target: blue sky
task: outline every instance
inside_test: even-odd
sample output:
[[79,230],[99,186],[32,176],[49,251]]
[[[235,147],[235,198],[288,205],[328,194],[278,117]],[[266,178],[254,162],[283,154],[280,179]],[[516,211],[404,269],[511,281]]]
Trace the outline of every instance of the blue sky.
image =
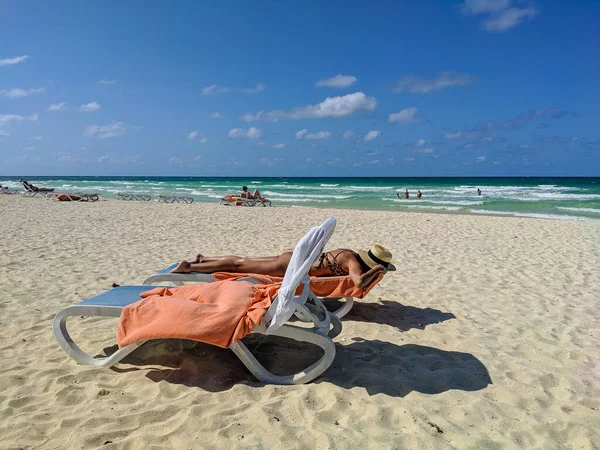
[[418,1],[357,1],[79,2],[0,2],[0,175],[393,176],[477,176],[570,175],[600,176],[600,3],[593,1],[553,2],[508,0]]

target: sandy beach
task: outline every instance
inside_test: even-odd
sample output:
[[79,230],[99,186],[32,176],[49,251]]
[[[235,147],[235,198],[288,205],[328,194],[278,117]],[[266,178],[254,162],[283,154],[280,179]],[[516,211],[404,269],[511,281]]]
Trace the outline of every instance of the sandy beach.
[[[0,448],[210,448],[361,448],[460,449],[543,448],[599,449],[600,437],[600,222],[309,208],[239,208],[205,204],[190,205],[108,201],[86,204],[65,203],[0,195],[1,232],[0,249],[0,361]],[[338,353],[332,366],[314,382],[299,386],[261,385],[229,350],[174,340],[149,342],[111,370],[77,365],[60,349],[52,333],[52,318],[64,307],[111,288],[111,284],[138,284],[152,272],[202,251],[206,255],[233,254],[264,256],[291,249],[308,228],[333,215],[339,222],[328,248],[364,248],[378,242],[391,249],[398,272],[390,274],[343,319],[343,331],[335,340]],[[70,321],[71,334],[85,349],[98,354],[114,347],[116,319],[83,318]],[[292,367],[316,356],[316,351],[286,341],[250,338],[249,345],[274,368]]]

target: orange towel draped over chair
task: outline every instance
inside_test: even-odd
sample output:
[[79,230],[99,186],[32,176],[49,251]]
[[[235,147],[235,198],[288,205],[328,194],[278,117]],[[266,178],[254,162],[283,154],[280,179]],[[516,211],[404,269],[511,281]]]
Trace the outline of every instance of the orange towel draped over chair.
[[235,282],[226,280],[212,283],[189,285],[171,288],[159,287],[140,294],[143,299],[124,308],[121,314],[117,330],[117,341],[120,348],[130,344],[155,339],[174,338],[194,340],[211,344],[224,348],[230,347],[235,341],[244,337],[251,332],[255,325],[260,324],[279,288],[280,284],[257,285],[247,282]]
[[[350,297],[363,299],[375,285],[383,278],[383,274],[379,274],[366,286],[360,288],[356,287],[350,276],[312,277],[310,278],[310,289],[316,296],[324,298],[335,298]],[[284,277],[256,274],[246,274],[222,272],[212,273],[214,279],[219,280],[235,280],[241,278],[250,277],[255,279],[264,284],[281,283]],[[301,285],[296,295],[300,294],[303,285]]]

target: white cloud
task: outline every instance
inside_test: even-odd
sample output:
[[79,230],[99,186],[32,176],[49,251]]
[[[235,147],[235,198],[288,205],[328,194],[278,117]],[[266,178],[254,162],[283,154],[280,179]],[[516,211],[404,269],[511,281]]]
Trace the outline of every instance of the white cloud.
[[279,157],[271,158],[273,157],[263,157],[259,158],[258,163],[261,165],[271,166],[283,160],[283,158]]
[[43,140],[42,136],[33,136],[28,138],[30,139],[28,140],[41,141]]
[[484,162],[486,161],[486,157],[484,156],[480,156],[476,158],[476,161],[477,163]]
[[202,93],[204,95],[225,93],[230,91],[230,88],[214,84],[203,88]]
[[258,83],[255,88],[243,88],[242,91],[251,94],[256,94],[262,92],[265,88],[264,84]]
[[10,136],[10,133],[2,129],[0,129],[0,136]]
[[215,112],[209,115],[211,116],[208,116],[212,119],[224,119],[224,115],[223,117],[219,112]]
[[365,141],[372,141],[377,139],[381,134],[382,133],[378,130],[372,130],[371,132],[370,130],[364,138]]
[[229,131],[229,137],[235,138],[239,138],[258,139],[262,137],[262,132],[259,128],[251,127],[247,129],[234,128]]
[[419,153],[428,154],[433,153],[433,149],[431,148],[420,148],[416,151]]
[[11,58],[0,59],[0,66],[4,66],[18,64],[26,60],[30,56],[26,55],[22,55],[24,56],[20,56]]
[[287,146],[283,143],[277,143],[273,145],[273,148],[278,149],[282,149],[286,147]]
[[98,139],[105,139],[120,136],[125,134],[128,128],[124,123],[120,122],[113,122],[113,123],[106,125],[101,126],[97,125],[91,125],[86,127],[84,131],[83,136],[92,137]]
[[353,76],[339,74],[332,77],[319,80],[316,84],[317,87],[326,87],[345,88],[350,86],[359,80]]
[[355,135],[355,133],[351,130],[346,130],[348,131],[344,132],[343,137],[345,139],[352,139]]
[[538,13],[538,10],[533,5],[526,8],[510,8],[495,16],[493,16],[482,23],[487,32],[500,32],[505,31],[518,25],[526,18],[530,20],[534,18]]
[[101,106],[95,101],[94,101],[87,104],[81,105],[79,109],[79,111],[84,112],[93,112],[97,111],[101,109]]
[[97,82],[100,84],[109,85],[113,85],[117,83],[119,81],[117,80],[102,79]]
[[459,130],[458,132],[452,133],[448,133],[444,134],[444,138],[452,140],[453,139],[459,139],[462,135],[462,134]]
[[416,146],[421,147],[426,143],[425,139],[422,139],[418,140],[415,144]]
[[37,121],[39,117],[37,113],[36,113],[29,116],[24,116],[16,115],[12,114],[0,115],[0,126],[2,126],[9,123],[9,122],[32,121]]
[[531,20],[537,15],[539,11],[535,4],[530,3],[524,8],[511,6],[512,0],[465,0],[463,4],[459,5],[461,12],[466,15],[483,15],[488,17],[482,23],[484,29],[489,32],[501,32],[512,28],[518,25],[525,19]]
[[424,94],[442,90],[449,87],[458,86],[465,86],[473,83],[477,80],[474,76],[466,74],[457,74],[451,71],[449,71],[440,73],[437,77],[430,79],[422,78],[410,75],[404,77],[397,81],[393,89],[393,92],[400,92],[419,93]]
[[8,90],[0,90],[0,94],[4,95],[10,98],[21,98],[36,94],[44,93],[47,90],[43,87],[41,88],[34,88],[26,90],[21,88],[15,88]]
[[408,157],[404,159],[406,160],[404,161],[411,162],[415,160],[415,158],[413,157]]
[[205,144],[207,142],[207,138],[206,137],[203,133],[199,133],[198,131],[193,131],[188,134],[188,139],[191,140],[196,140],[194,139],[199,138],[198,140],[201,144]]
[[64,102],[60,102],[62,103],[52,104],[47,108],[47,111],[58,111],[64,109],[64,106],[67,104]]
[[302,129],[295,133],[295,138],[298,139],[303,139],[305,135],[309,134],[307,129]]
[[420,122],[420,119],[416,116],[418,112],[418,108],[412,107],[403,110],[397,113],[390,114],[387,120],[391,123],[407,124],[416,123]]
[[264,121],[277,122],[278,120],[289,119],[334,118],[348,117],[359,111],[374,111],[377,105],[377,100],[373,97],[368,97],[362,92],[345,95],[346,96],[329,97],[319,104],[306,106],[295,108],[289,111],[277,110],[268,112],[262,111],[255,114],[249,113],[244,114],[240,118],[245,121],[249,122],[262,120]]
[[323,130],[316,133],[309,133],[307,129],[303,129],[295,133],[296,140],[297,139],[322,140],[325,140],[330,138],[332,134],[330,131],[323,131]]
[[32,150],[33,150],[36,148],[32,146],[26,146],[28,147],[23,147],[23,150],[27,151]]

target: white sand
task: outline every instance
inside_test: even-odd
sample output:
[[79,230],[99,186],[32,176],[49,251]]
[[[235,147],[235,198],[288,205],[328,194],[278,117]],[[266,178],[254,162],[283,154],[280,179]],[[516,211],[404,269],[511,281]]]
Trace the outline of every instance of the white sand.
[[[0,448],[379,448],[443,449],[448,448],[600,448],[600,223],[513,218],[297,208],[248,208],[107,201],[90,204],[72,204],[0,195],[0,437]],[[390,248],[400,272],[389,274],[344,320],[344,331],[336,339],[336,362],[316,381],[302,386],[264,386],[257,382],[229,350],[168,340],[145,345],[114,369],[96,369],[75,364],[58,346],[51,331],[52,318],[60,309],[118,284],[138,284],[155,270],[200,251],[209,254],[271,255],[292,248],[308,227],[332,214],[339,224],[329,247],[365,247],[376,241]],[[72,336],[97,355],[114,344],[116,319],[73,319]],[[300,346],[254,340],[254,348],[276,368],[300,364],[316,354]]]

